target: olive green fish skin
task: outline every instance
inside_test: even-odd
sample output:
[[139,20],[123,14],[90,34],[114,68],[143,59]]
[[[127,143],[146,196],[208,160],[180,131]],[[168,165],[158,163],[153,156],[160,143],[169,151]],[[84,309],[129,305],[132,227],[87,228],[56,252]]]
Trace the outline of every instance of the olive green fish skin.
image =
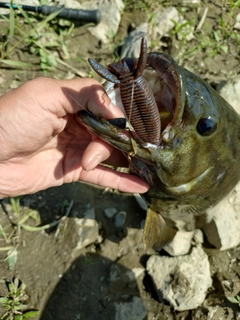
[[[130,162],[130,170],[147,181],[151,186],[148,192],[143,195],[152,210],[162,215],[168,226],[175,227],[179,229],[190,230],[200,227],[205,223],[205,213],[208,208],[214,205],[230,192],[240,179],[240,167],[239,163],[240,155],[240,116],[218,93],[199,77],[179,66],[171,59],[178,76],[179,92],[178,103],[173,120],[167,126],[161,134],[161,142],[159,146],[141,144],[135,137],[129,138],[125,130],[119,129],[109,124],[102,119],[97,119],[87,114],[79,114],[80,121],[90,131],[112,145],[118,148],[127,154]],[[207,135],[202,135],[196,130],[199,120],[208,117],[215,120],[218,125],[214,133]]]

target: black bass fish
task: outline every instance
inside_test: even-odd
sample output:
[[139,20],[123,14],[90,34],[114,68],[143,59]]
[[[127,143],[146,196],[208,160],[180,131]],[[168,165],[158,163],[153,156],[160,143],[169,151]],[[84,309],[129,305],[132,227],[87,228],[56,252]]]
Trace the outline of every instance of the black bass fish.
[[144,231],[144,244],[146,248],[152,247],[157,250],[172,239],[178,230],[190,231],[199,228],[204,228],[205,224],[210,222],[209,217],[206,213],[208,208],[212,207],[231,191],[240,179],[240,115],[209,85],[199,77],[178,65],[168,54],[154,52],[147,54],[146,40],[142,40],[140,57],[132,59],[126,58],[105,68],[91,59],[91,65],[97,73],[114,84],[114,88],[119,88],[122,101],[128,123],[126,127],[124,120],[119,119],[108,121],[99,116],[95,116],[85,111],[80,111],[78,116],[79,122],[94,134],[125,153],[130,163],[130,171],[145,179],[150,185],[149,191],[142,196],[149,203]]

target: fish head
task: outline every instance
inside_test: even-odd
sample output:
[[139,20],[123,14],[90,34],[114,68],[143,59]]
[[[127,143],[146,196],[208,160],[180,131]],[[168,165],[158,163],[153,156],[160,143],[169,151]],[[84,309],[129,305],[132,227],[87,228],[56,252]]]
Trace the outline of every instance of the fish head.
[[110,144],[124,152],[129,160],[131,171],[146,180],[151,186],[147,195],[148,201],[154,198],[181,203],[192,203],[202,201],[201,210],[217,202],[232,189],[240,178],[240,171],[237,161],[239,157],[240,118],[233,108],[204,81],[196,75],[181,67],[169,56],[163,53],[149,53],[147,59],[147,66],[143,76],[152,90],[159,110],[161,122],[161,132],[158,145],[154,145],[140,139],[137,133],[131,127],[131,122],[124,128],[118,126],[114,119],[109,122],[101,117],[93,115],[85,111],[80,111],[78,117],[81,124],[91,132]]

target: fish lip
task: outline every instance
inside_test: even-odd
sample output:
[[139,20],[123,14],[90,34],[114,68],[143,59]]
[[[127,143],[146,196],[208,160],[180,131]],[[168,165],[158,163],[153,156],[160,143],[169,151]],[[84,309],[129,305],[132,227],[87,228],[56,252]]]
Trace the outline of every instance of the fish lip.
[[161,148],[157,146],[149,143],[144,143],[138,140],[138,135],[134,136],[135,131],[127,129],[120,129],[113,125],[103,118],[99,116],[94,115],[88,111],[84,110],[78,111],[77,121],[89,131],[89,132],[103,140],[109,144],[115,147],[127,155],[131,157],[135,157],[141,160],[151,166],[155,166],[154,161],[151,156],[151,150]]
[[166,188],[173,193],[180,196],[181,195],[183,194],[184,195],[190,191],[194,188],[198,186],[201,181],[215,168],[212,166],[210,167],[209,167],[198,176],[186,183],[176,186],[173,187],[165,185]]
[[119,128],[110,123],[102,117],[94,115],[88,111],[82,110],[78,112],[77,119],[79,123],[85,127],[88,131],[97,136],[108,143],[109,143],[116,147],[125,152],[130,152],[132,147],[131,140],[129,134],[129,130]]
[[[121,129],[111,124],[106,120],[99,116],[95,116],[89,112],[84,111],[80,111],[78,115],[78,120],[82,125],[86,127],[88,131],[117,148],[126,153],[133,153],[133,145],[132,141],[134,140],[137,150],[133,155],[149,163],[154,164],[156,160],[151,159],[152,148],[153,149],[157,148],[162,149],[162,142],[158,145],[149,145],[147,141],[143,142],[139,137],[137,132],[132,127],[130,121],[128,124],[129,129]],[[174,60],[168,55],[161,53],[149,53],[147,59],[147,64],[167,85],[175,82],[176,85],[172,93],[176,102],[174,109],[174,113],[172,121],[168,124],[161,134],[160,140],[164,140],[165,143],[164,134],[165,130],[169,130],[169,128],[181,122],[185,103],[185,87],[186,83],[185,74],[182,68],[178,66]],[[162,71],[160,66],[166,64],[167,68]]]
[[[159,143],[156,145],[161,145],[162,140],[164,140],[163,132],[176,124],[181,123],[186,99],[186,89],[185,91],[186,84],[185,73],[182,67],[178,66],[174,59],[167,54],[154,52],[149,52],[147,58],[147,64],[142,76],[146,80],[148,85],[152,91],[160,113],[161,114],[160,119],[162,129],[159,138]],[[112,102],[120,108],[126,116],[124,108],[121,100],[119,87],[114,89],[114,83],[107,81],[104,85],[107,93]],[[171,121],[167,116],[168,121],[162,119],[162,111],[167,111],[167,113],[171,114]],[[134,131],[131,125],[131,119],[129,119],[129,128]],[[156,124],[157,123],[153,123],[153,131]],[[144,120],[140,120],[144,126]],[[150,142],[144,139],[144,142]],[[136,135],[139,133],[135,130]],[[165,123],[163,126],[163,120]]]
[[[178,65],[172,57],[167,54],[163,53],[155,52],[149,52],[147,59],[147,65],[152,68],[159,77],[160,80],[162,80],[168,91],[173,100],[172,111],[172,120],[162,129],[161,134],[161,139],[162,141],[162,136],[166,128],[172,127],[176,124],[180,124],[182,121],[185,106],[186,98],[186,78],[185,71],[182,67]],[[161,102],[166,110],[170,111],[168,106],[171,102],[171,100],[165,101],[164,100],[161,92]],[[162,124],[162,118],[161,121]]]

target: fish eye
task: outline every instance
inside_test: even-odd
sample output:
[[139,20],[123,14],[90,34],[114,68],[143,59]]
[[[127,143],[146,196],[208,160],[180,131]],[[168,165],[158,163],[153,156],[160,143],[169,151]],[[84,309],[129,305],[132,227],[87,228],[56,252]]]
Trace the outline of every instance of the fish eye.
[[214,118],[210,116],[208,116],[200,119],[197,125],[197,130],[199,134],[205,136],[210,135],[216,131],[217,127],[217,120]]

